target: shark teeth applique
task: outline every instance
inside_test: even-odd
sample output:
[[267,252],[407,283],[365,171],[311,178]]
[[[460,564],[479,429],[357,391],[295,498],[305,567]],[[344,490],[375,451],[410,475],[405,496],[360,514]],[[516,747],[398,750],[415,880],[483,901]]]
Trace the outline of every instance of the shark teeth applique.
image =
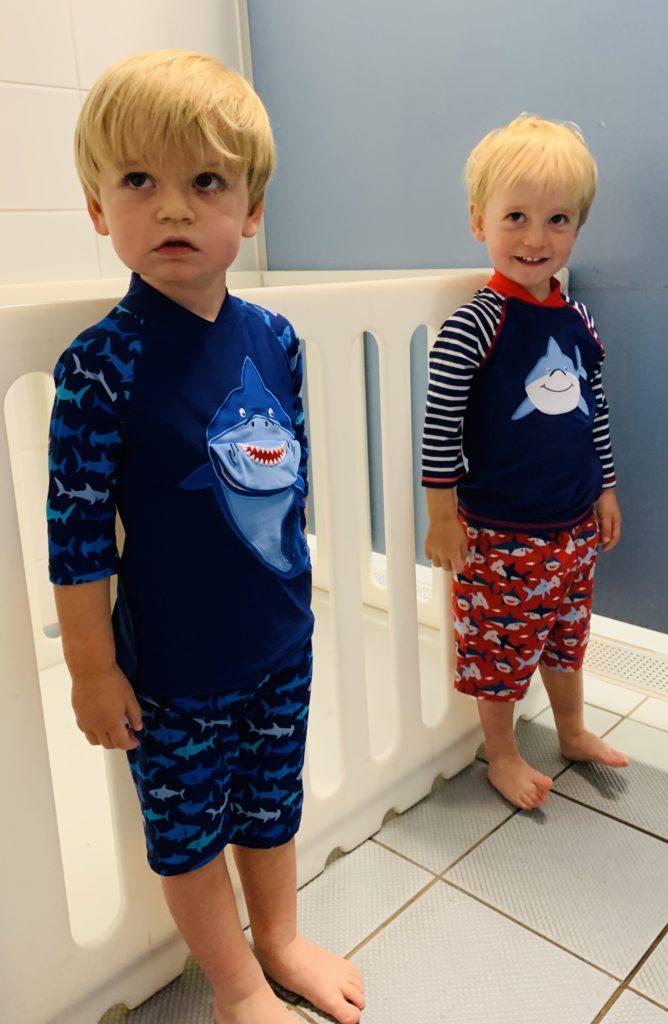
[[242,446],[247,456],[256,464],[266,466],[273,466],[280,462],[285,458],[287,449],[285,443],[273,448],[258,447],[248,444]]

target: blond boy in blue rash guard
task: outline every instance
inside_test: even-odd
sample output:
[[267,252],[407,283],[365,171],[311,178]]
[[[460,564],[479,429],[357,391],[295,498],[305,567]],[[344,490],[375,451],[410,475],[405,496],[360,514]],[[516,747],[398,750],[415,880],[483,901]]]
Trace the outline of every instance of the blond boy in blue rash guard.
[[[344,1024],[357,1024],[365,999],[355,966],[305,941],[296,931],[295,835],[301,818],[303,765],[311,674],[310,560],[304,534],[308,452],[301,398],[302,364],[298,339],[287,320],[228,294],[225,277],[243,238],[256,235],[263,211],[263,194],[274,165],[274,146],[266,111],[248,83],[210,57],[182,51],[157,51],[121,61],[102,76],[84,101],[77,130],[77,163],[93,224],[133,272],[129,292],[102,320],[75,339],[56,366],[57,391],[51,427],[49,500],[50,563],[77,721],[90,743],[127,751],[144,818],[149,864],[160,875],[173,918],[212,983],[216,1024],[288,1024],[293,1018],[271,991],[262,970]],[[250,917],[255,953],[242,933],[224,855],[228,843],[234,852]],[[117,553],[114,526],[117,511],[126,530],[123,554]],[[109,575],[118,573],[118,600],[110,616]]]
[[512,803],[526,810],[542,806],[553,782],[519,756],[513,730],[513,704],[522,698],[538,666],[552,704],[562,755],[621,768],[628,759],[584,728],[582,665],[588,637],[597,546],[608,552],[619,541],[621,528],[601,366],[604,353],[588,310],[562,293],[555,275],[565,266],[595,194],[597,169],[579,129],[525,115],[485,137],[472,151],[466,168],[472,236],[486,243],[495,273],[487,285],[446,321],[432,350],[423,445],[423,483],[428,489],[429,526],[425,548],[434,565],[453,571],[453,607],[457,654],[455,687],[476,698],[486,742],[490,782]]

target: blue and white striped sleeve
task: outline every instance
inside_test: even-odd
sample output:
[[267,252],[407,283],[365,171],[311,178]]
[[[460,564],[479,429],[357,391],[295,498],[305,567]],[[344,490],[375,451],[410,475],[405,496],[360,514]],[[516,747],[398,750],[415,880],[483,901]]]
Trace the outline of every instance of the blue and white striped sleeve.
[[[614,487],[617,483],[612,452],[609,422],[609,410],[603,387],[601,365],[600,361],[589,382],[595,397],[596,405],[593,428],[593,437],[594,445],[602,465],[603,475],[603,489]],[[573,305],[583,318],[592,336],[600,347],[601,361],[604,357],[604,350],[597,333],[594,319],[585,305],[571,300]]]
[[616,480],[609,425],[609,410],[603,387],[601,368],[600,363],[591,379],[590,384],[596,400],[596,408],[593,427],[593,435],[594,445],[602,465],[603,473],[603,489],[610,488],[616,486]]
[[422,486],[447,489],[454,487],[466,470],[463,454],[463,424],[471,382],[491,345],[498,322],[498,307],[481,301],[475,301],[462,307],[445,322],[438,335],[429,356],[429,376],[422,446]]

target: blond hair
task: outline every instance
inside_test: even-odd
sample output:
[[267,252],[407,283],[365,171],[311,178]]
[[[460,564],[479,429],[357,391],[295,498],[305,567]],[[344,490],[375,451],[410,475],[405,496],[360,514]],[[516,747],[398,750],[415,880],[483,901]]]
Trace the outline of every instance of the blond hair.
[[160,167],[169,159],[185,155],[197,158],[210,146],[233,171],[247,176],[250,211],[261,200],[275,165],[275,149],[268,115],[258,96],[243,78],[210,56],[183,50],[159,50],[139,54],[119,61],[104,72],[88,93],[79,116],[75,136],[75,157],[78,174],[86,194],[99,200],[100,173],[140,160]]
[[544,120],[533,115],[522,114],[507,125],[490,132],[475,146],[466,163],[464,174],[470,202],[483,212],[493,189],[500,184],[508,188],[524,183],[547,190],[564,188],[570,192],[580,211],[580,226],[586,221],[597,188],[597,167],[580,130],[574,123]]

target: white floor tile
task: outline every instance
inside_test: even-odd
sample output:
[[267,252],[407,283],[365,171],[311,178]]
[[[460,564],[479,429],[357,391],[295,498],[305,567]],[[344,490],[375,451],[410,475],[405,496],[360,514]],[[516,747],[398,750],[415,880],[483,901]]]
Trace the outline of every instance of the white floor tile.
[[635,995],[630,992],[624,992],[604,1018],[604,1024],[668,1024],[668,1012],[661,1009]]
[[637,691],[615,684],[589,673],[585,669],[584,678],[584,691],[586,703],[625,716],[643,700],[643,695]]
[[431,880],[431,875],[372,842],[368,842],[328,866],[322,874],[300,890],[298,902],[299,928],[306,938],[341,955],[348,953]]
[[614,728],[606,738],[611,744],[629,755],[631,765],[624,769],[614,769],[592,764],[575,765],[556,780],[555,790],[624,821],[637,826],[668,840],[668,737],[664,731],[627,719]]
[[[367,1004],[363,1014],[363,1024],[552,1024],[589,1024],[617,986],[614,980],[439,881],[359,952],[355,960],[364,974]],[[329,1019],[307,1008],[308,1017],[320,1023]]]
[[439,874],[513,812],[514,808],[501,797],[489,784],[486,777],[486,765],[476,762],[454,777],[445,782],[431,795],[403,814],[389,821],[374,838]]
[[665,938],[648,959],[640,971],[631,982],[631,986],[636,990],[648,996],[668,1008],[668,938]]
[[668,920],[668,844],[553,794],[543,810],[517,814],[448,872],[445,877],[621,979],[632,969]]
[[631,720],[638,721],[662,730],[668,731],[668,701],[657,698],[651,698],[646,701],[630,716]]

